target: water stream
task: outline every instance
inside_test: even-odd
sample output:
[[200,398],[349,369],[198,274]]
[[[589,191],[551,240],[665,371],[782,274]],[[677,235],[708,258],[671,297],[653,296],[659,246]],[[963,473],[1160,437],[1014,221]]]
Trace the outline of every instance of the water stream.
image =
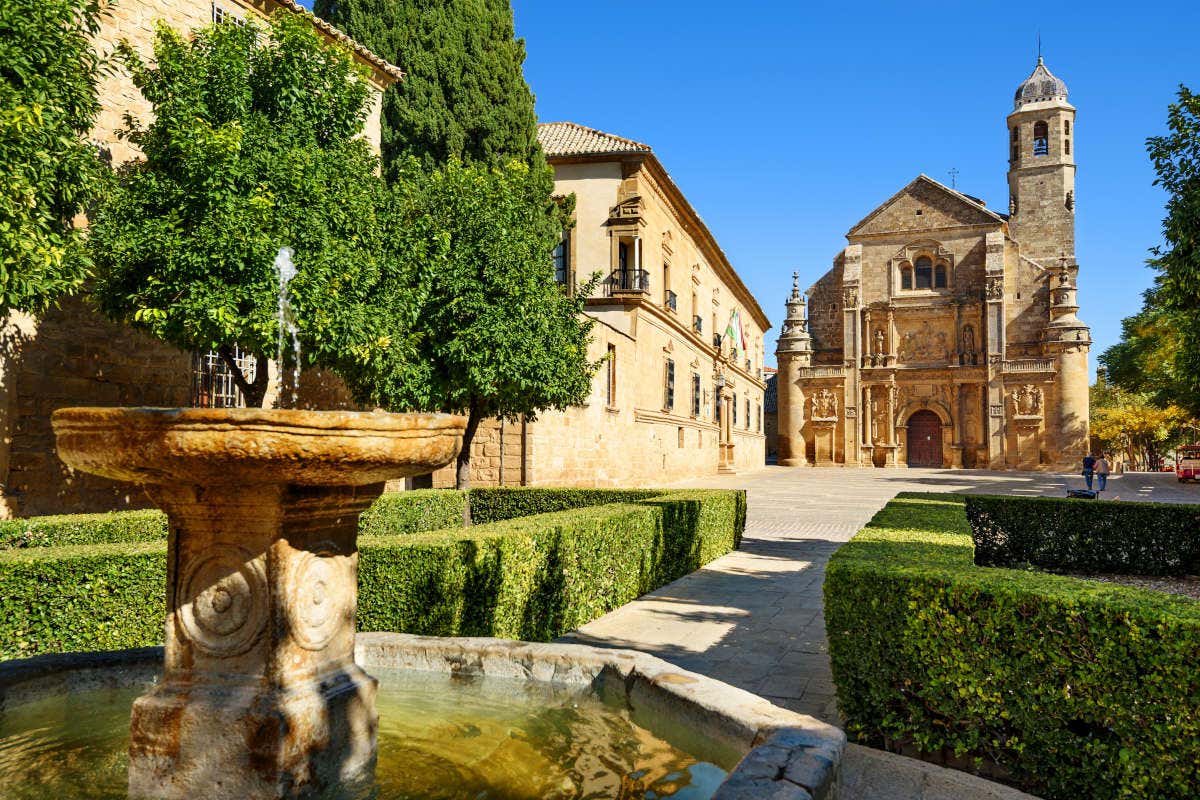
[[[296,325],[290,302],[289,286],[296,273],[296,269],[292,260],[294,253],[293,248],[285,246],[278,249],[274,262],[278,278],[278,304],[277,321],[278,325],[277,358],[280,386],[280,406],[293,408],[297,407],[301,362],[301,349]],[[285,343],[290,338],[293,359],[290,403],[284,404],[286,380]]]

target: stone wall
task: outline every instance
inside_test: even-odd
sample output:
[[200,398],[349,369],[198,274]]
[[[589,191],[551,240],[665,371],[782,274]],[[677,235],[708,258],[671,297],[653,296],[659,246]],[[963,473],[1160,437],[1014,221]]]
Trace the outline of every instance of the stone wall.
[[[8,461],[4,484],[4,509],[9,516],[102,511],[149,506],[141,490],[89,475],[71,473],[56,456],[50,418],[54,409],[71,406],[185,406],[189,401],[191,356],[130,328],[110,323],[77,298],[63,302],[61,307],[48,313],[37,325],[26,326],[23,335],[10,336],[3,356],[6,371],[13,379],[8,387]],[[11,319],[4,328],[12,334],[20,327]]]

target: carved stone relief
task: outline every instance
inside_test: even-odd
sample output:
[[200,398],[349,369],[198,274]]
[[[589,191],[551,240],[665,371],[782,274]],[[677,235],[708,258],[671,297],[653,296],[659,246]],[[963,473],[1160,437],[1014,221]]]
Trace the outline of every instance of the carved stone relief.
[[899,360],[903,363],[920,363],[943,362],[949,361],[950,355],[948,337],[944,331],[936,330],[926,320],[917,331],[908,331],[901,335],[898,353]]
[[812,398],[812,419],[817,420],[838,420],[838,401],[835,393],[826,387],[815,392]]
[[1026,384],[1014,391],[1011,396],[1013,407],[1014,415],[1034,417],[1041,416],[1043,398],[1041,389],[1031,384]]
[[986,298],[989,300],[999,300],[1003,299],[1004,289],[1003,276],[989,276],[986,280]]

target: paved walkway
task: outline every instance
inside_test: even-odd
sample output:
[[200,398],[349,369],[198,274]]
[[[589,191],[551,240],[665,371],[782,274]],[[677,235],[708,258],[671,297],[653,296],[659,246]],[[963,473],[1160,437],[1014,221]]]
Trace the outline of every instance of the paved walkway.
[[[996,493],[1063,496],[1067,487],[1082,486],[1082,477],[1037,473],[932,470],[810,469],[768,467],[754,473],[688,482],[682,486],[748,489],[748,526],[740,549],[563,637],[567,641],[640,650],[764,696],[779,705],[838,724],[822,610],[822,581],[829,556],[853,535],[895,494],[904,491]],[[853,800],[932,800],[936,798],[1013,798],[1025,796],[963,774],[859,747],[851,747],[844,764],[845,798]],[[1179,485],[1172,474],[1136,473],[1111,477],[1105,499],[1200,502],[1200,485]]]

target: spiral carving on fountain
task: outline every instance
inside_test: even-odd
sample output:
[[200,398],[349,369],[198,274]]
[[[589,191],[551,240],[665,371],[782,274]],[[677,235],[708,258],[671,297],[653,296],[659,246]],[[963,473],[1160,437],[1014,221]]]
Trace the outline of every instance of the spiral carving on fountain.
[[260,559],[255,559],[246,548],[229,546],[194,561],[182,580],[184,602],[179,606],[178,619],[187,638],[202,651],[217,657],[230,657],[246,652],[261,636],[268,620],[268,597],[266,576]]
[[314,550],[301,552],[293,560],[288,580],[292,602],[287,607],[290,634],[300,646],[311,651],[323,650],[343,627],[348,616],[352,623],[353,614],[347,612],[346,604],[339,590],[344,586],[354,586],[354,576],[350,569],[350,558],[337,553],[336,546],[331,543],[323,543]]

